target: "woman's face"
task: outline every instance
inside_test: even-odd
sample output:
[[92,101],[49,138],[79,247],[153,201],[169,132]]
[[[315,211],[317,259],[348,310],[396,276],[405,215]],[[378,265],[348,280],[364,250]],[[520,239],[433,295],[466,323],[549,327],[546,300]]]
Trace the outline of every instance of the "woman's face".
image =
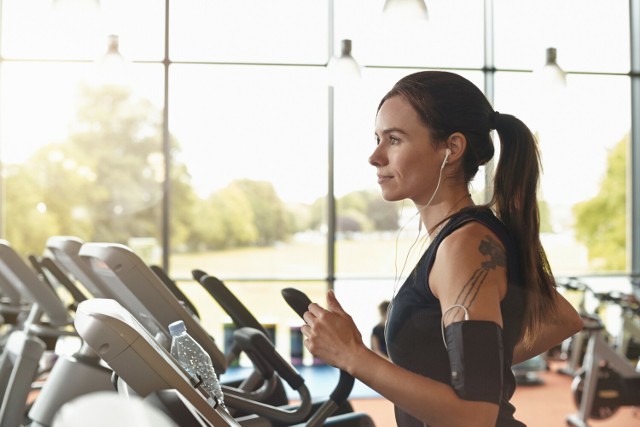
[[417,113],[405,98],[401,96],[394,96],[384,102],[377,114],[375,132],[377,145],[369,160],[370,164],[376,167],[379,184],[381,188],[383,198],[388,201],[396,201],[404,199],[411,199],[418,207],[427,204],[436,189],[438,178],[445,154],[445,147],[436,148],[429,130],[421,121]]

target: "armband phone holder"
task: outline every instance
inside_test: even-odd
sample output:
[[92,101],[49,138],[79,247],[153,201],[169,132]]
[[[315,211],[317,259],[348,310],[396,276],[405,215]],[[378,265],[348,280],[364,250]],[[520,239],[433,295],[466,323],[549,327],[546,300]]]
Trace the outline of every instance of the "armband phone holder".
[[502,331],[499,325],[492,321],[470,320],[465,308],[465,320],[452,323],[443,328],[444,343],[448,353],[451,371],[451,385],[461,399],[476,401],[484,401],[497,404],[501,401],[503,378],[503,352]]

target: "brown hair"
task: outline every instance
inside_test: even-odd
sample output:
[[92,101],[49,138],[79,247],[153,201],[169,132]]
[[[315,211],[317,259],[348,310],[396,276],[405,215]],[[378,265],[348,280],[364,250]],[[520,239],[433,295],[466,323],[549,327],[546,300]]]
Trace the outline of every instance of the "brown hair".
[[467,148],[464,154],[462,166],[465,182],[469,183],[476,174],[480,166],[488,162],[494,156],[494,147],[491,135],[492,128],[497,131],[500,142],[500,155],[495,172],[492,200],[487,204],[508,229],[521,255],[520,264],[526,292],[526,308],[522,336],[525,344],[531,344],[544,319],[557,314],[554,278],[539,237],[539,213],[537,201],[537,193],[540,171],[540,161],[537,141],[528,127],[516,117],[496,112],[480,89],[468,80],[454,73],[437,71],[424,71],[411,74],[399,80],[380,102],[379,109],[386,100],[394,96],[402,96],[410,103],[422,121],[430,130],[436,144],[442,143],[454,132],[461,132],[467,138]]

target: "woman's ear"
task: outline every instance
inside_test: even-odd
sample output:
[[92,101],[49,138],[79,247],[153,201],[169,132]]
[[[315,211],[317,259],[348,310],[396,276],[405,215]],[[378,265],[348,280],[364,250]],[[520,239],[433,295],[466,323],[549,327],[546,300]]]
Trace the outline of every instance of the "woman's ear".
[[461,132],[456,132],[452,134],[447,138],[446,148],[450,150],[447,163],[451,163],[456,161],[463,156],[467,146],[467,142],[466,137]]

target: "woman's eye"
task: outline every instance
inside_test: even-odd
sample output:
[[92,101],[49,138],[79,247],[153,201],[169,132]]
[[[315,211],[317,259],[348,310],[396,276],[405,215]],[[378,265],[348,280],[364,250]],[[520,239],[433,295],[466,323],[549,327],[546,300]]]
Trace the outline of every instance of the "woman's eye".
[[400,142],[399,139],[393,136],[392,135],[389,139],[391,145],[394,145]]

